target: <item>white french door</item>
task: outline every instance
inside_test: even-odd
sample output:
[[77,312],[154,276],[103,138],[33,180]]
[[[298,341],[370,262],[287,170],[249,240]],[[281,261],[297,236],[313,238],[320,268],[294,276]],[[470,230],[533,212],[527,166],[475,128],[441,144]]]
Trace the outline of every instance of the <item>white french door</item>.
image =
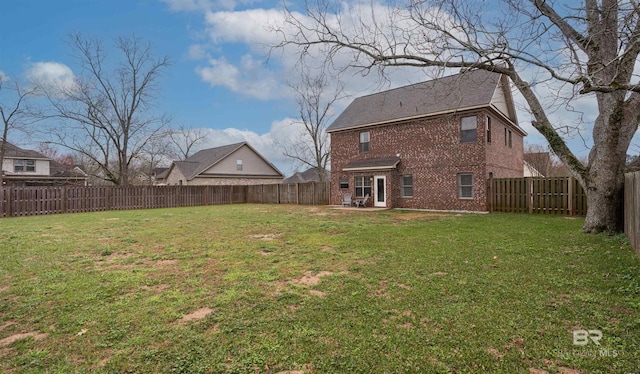
[[373,199],[375,207],[387,207],[386,200],[386,176],[374,176],[374,194]]

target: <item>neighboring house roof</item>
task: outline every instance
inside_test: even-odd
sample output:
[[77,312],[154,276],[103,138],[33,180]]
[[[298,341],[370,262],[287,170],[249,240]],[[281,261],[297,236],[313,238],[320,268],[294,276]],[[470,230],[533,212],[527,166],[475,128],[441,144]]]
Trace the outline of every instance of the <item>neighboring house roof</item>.
[[523,174],[524,177],[545,177],[545,175],[537,169],[531,164],[525,160],[522,162],[524,163]]
[[55,177],[78,178],[86,178],[88,175],[79,167],[75,165],[73,166],[67,166],[60,163],[54,160],[50,160],[49,169],[50,167],[50,176]]
[[[283,180],[283,183],[288,184],[305,183],[314,182],[318,182],[322,179],[320,173],[317,168],[310,168],[302,172],[296,172],[291,176]],[[329,180],[329,172],[324,169],[324,180]]]
[[[4,158],[25,159],[33,159],[50,160],[50,158],[45,156],[40,153],[36,151],[32,150],[23,149],[8,142],[6,142],[5,147],[5,151]],[[0,144],[2,143],[0,140]]]
[[552,163],[551,156],[549,152],[528,152],[523,154],[523,158],[528,164],[534,168],[543,176],[548,176]]
[[261,155],[252,147],[246,142],[232,144],[213,148],[211,148],[202,150],[189,157],[182,161],[175,161],[167,172],[167,176],[173,167],[177,168],[187,180],[191,180],[209,169],[245,145],[254,152],[259,157],[269,165],[278,174],[282,177],[285,177],[278,169]]
[[[368,126],[384,124],[465,110],[487,107],[491,107],[525,135],[524,131],[517,126],[517,119],[507,77],[499,74],[483,70],[473,70],[442,78],[397,88],[357,98],[353,101],[327,129],[327,132],[331,132]],[[500,108],[495,105],[498,97],[505,101]]]
[[164,178],[169,170],[169,168],[165,167],[155,167],[152,172],[156,179],[160,179]]

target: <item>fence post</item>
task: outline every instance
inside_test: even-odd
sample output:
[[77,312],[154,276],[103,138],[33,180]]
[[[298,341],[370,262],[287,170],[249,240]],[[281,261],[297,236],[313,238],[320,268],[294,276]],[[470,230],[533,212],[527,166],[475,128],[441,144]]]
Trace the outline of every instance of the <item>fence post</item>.
[[493,190],[492,186],[493,182],[493,179],[492,174],[487,181],[487,211],[492,212],[493,208]]
[[61,201],[62,199],[62,213],[67,213],[68,205],[68,188],[65,184],[62,189],[62,196]]
[[570,216],[574,216],[574,199],[575,195],[574,190],[574,178],[569,176],[567,190],[568,188],[568,206],[569,214]]
[[531,214],[533,213],[533,201],[534,197],[533,190],[533,182],[531,178],[525,178],[526,184],[526,199],[528,206],[528,213]]
[[7,217],[12,217],[13,215],[13,192],[13,187],[8,187],[7,190]]

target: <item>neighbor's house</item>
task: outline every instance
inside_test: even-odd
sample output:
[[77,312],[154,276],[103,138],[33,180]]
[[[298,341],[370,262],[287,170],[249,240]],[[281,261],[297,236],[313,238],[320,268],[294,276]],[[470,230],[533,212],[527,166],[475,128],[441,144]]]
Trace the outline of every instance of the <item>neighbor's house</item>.
[[244,142],[202,150],[182,161],[174,161],[166,172],[164,183],[171,185],[241,185],[274,184],[282,183],[284,176],[277,168],[268,161],[246,142]]
[[34,150],[23,149],[7,142],[5,145],[5,153],[2,162],[3,185],[12,187],[35,186],[62,186],[67,185],[86,186],[88,176],[82,169],[76,166],[66,166]]
[[298,184],[303,183],[322,182],[320,181],[328,182],[330,173],[324,169],[320,169],[312,167],[302,172],[297,172],[283,181],[284,184]]
[[331,204],[340,204],[344,194],[351,193],[353,198],[372,197],[369,204],[378,207],[481,211],[487,210],[487,178],[521,178],[523,174],[523,138],[526,134],[517,124],[516,113],[507,77],[482,70],[477,70],[390,90],[355,99],[327,129],[331,137]]

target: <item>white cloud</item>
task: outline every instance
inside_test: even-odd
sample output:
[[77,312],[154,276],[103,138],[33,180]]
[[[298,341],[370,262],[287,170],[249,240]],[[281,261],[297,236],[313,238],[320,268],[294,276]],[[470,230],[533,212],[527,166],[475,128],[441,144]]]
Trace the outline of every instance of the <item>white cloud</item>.
[[262,100],[282,98],[284,88],[275,74],[258,61],[254,60],[251,55],[246,55],[241,58],[240,64],[237,66],[230,63],[224,58],[218,59],[210,59],[207,66],[196,68],[196,73],[200,76],[202,80],[208,83],[212,86],[223,86],[234,92],[244,96],[250,97]]
[[26,75],[30,82],[44,89],[51,90],[72,90],[76,85],[76,79],[71,69],[64,64],[56,62],[37,62],[32,64],[27,71]]
[[194,45],[190,45],[187,54],[188,59],[193,60],[202,60],[208,57],[210,57],[209,56],[206,50],[206,46],[202,44],[192,44]]
[[6,81],[10,80],[10,78],[4,71],[0,70],[0,81]]

